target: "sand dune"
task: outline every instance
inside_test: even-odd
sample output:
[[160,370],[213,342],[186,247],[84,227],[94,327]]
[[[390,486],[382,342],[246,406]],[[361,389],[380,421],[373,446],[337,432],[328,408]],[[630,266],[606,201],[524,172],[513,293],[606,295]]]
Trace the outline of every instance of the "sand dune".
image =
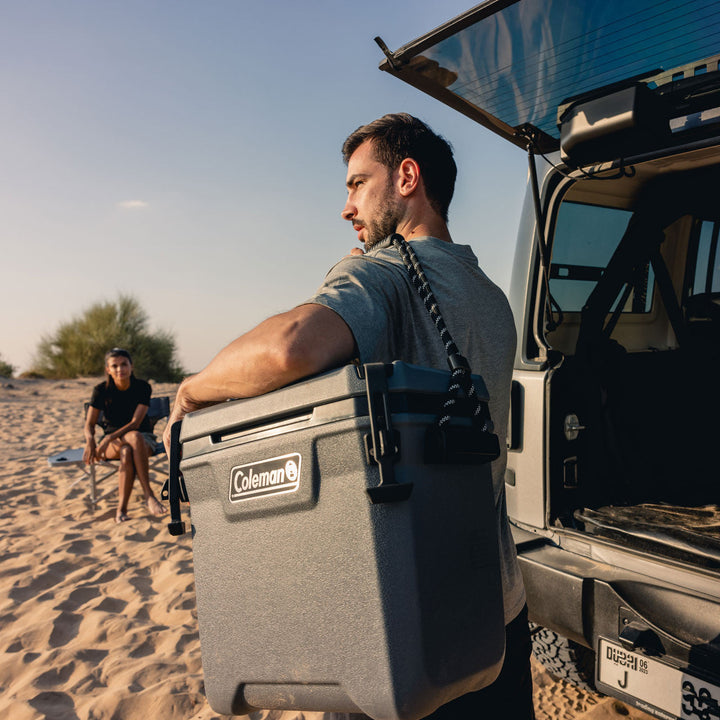
[[[11,720],[147,720],[209,720],[219,717],[205,701],[196,617],[190,536],[171,538],[164,521],[149,516],[140,496],[134,496],[129,507],[130,521],[121,525],[114,524],[114,496],[106,499],[93,511],[87,502],[85,482],[71,487],[77,473],[49,469],[46,458],[52,453],[82,444],[83,401],[88,400],[95,378],[66,381],[0,379],[0,458],[0,556],[0,718]],[[537,664],[534,668],[537,719],[570,720],[577,718],[645,718],[650,717],[613,701],[552,680]],[[318,719],[318,713],[253,713],[253,720]],[[154,395],[173,395],[174,386],[154,384]],[[165,479],[153,474],[157,487]]]

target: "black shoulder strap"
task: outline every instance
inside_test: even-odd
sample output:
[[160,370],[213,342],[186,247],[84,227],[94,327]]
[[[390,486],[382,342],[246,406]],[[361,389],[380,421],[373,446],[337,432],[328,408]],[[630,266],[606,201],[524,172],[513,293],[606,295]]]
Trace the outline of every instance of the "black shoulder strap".
[[391,242],[400,254],[413,283],[432,319],[439,333],[448,356],[448,363],[451,373],[447,399],[443,405],[443,410],[437,420],[437,426],[441,427],[450,421],[450,411],[456,403],[460,391],[474,403],[473,422],[480,425],[482,430],[492,432],[492,423],[487,402],[480,399],[472,382],[472,372],[466,358],[461,355],[445,323],[436,300],[420,262],[410,244],[398,232],[391,236]]

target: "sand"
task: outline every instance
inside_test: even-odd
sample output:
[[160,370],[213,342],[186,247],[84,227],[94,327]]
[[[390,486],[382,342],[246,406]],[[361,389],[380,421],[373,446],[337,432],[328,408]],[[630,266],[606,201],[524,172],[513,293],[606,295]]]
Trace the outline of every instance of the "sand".
[[[86,483],[73,486],[77,471],[50,469],[46,456],[82,444],[83,407],[97,378],[62,381],[0,378],[0,558],[0,718],[11,720],[150,720],[209,720],[217,717],[205,700],[196,616],[190,534],[176,539],[168,535],[166,520],[150,517],[138,492],[134,494],[129,507],[130,521],[117,526],[114,521],[116,495],[101,501],[95,511],[88,505]],[[650,718],[646,714],[554,679],[533,663],[537,720],[588,718]],[[320,720],[320,713],[252,713],[253,720]],[[174,395],[174,385],[153,384],[154,395]],[[164,478],[154,472],[151,476],[157,495]]]

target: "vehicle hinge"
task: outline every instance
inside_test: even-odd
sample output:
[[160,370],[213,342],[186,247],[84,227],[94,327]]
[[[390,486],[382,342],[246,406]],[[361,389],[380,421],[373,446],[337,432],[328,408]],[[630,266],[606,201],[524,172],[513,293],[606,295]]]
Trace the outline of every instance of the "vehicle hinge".
[[385,55],[390,66],[396,72],[398,69],[395,63],[394,55],[389,49],[386,44],[381,37],[378,36],[374,38],[375,43],[379,46],[383,53]]

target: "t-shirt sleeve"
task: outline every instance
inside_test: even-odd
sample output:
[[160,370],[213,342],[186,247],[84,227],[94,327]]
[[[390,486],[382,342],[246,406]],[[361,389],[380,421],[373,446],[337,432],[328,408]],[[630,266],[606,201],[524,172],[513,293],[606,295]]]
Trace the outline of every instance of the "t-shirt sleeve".
[[396,269],[390,265],[365,256],[349,256],[337,263],[327,275],[322,286],[306,302],[325,306],[337,313],[347,324],[354,336],[360,361],[371,362],[383,357],[394,357],[395,342],[392,330],[395,320],[393,315],[402,305],[399,301],[401,293],[405,291]]
[[90,401],[90,406],[101,411],[104,410],[104,391],[103,383],[94,387]]
[[138,391],[138,404],[140,404],[149,406],[150,402],[151,394],[151,388],[150,384],[145,381],[142,381],[139,386]]

